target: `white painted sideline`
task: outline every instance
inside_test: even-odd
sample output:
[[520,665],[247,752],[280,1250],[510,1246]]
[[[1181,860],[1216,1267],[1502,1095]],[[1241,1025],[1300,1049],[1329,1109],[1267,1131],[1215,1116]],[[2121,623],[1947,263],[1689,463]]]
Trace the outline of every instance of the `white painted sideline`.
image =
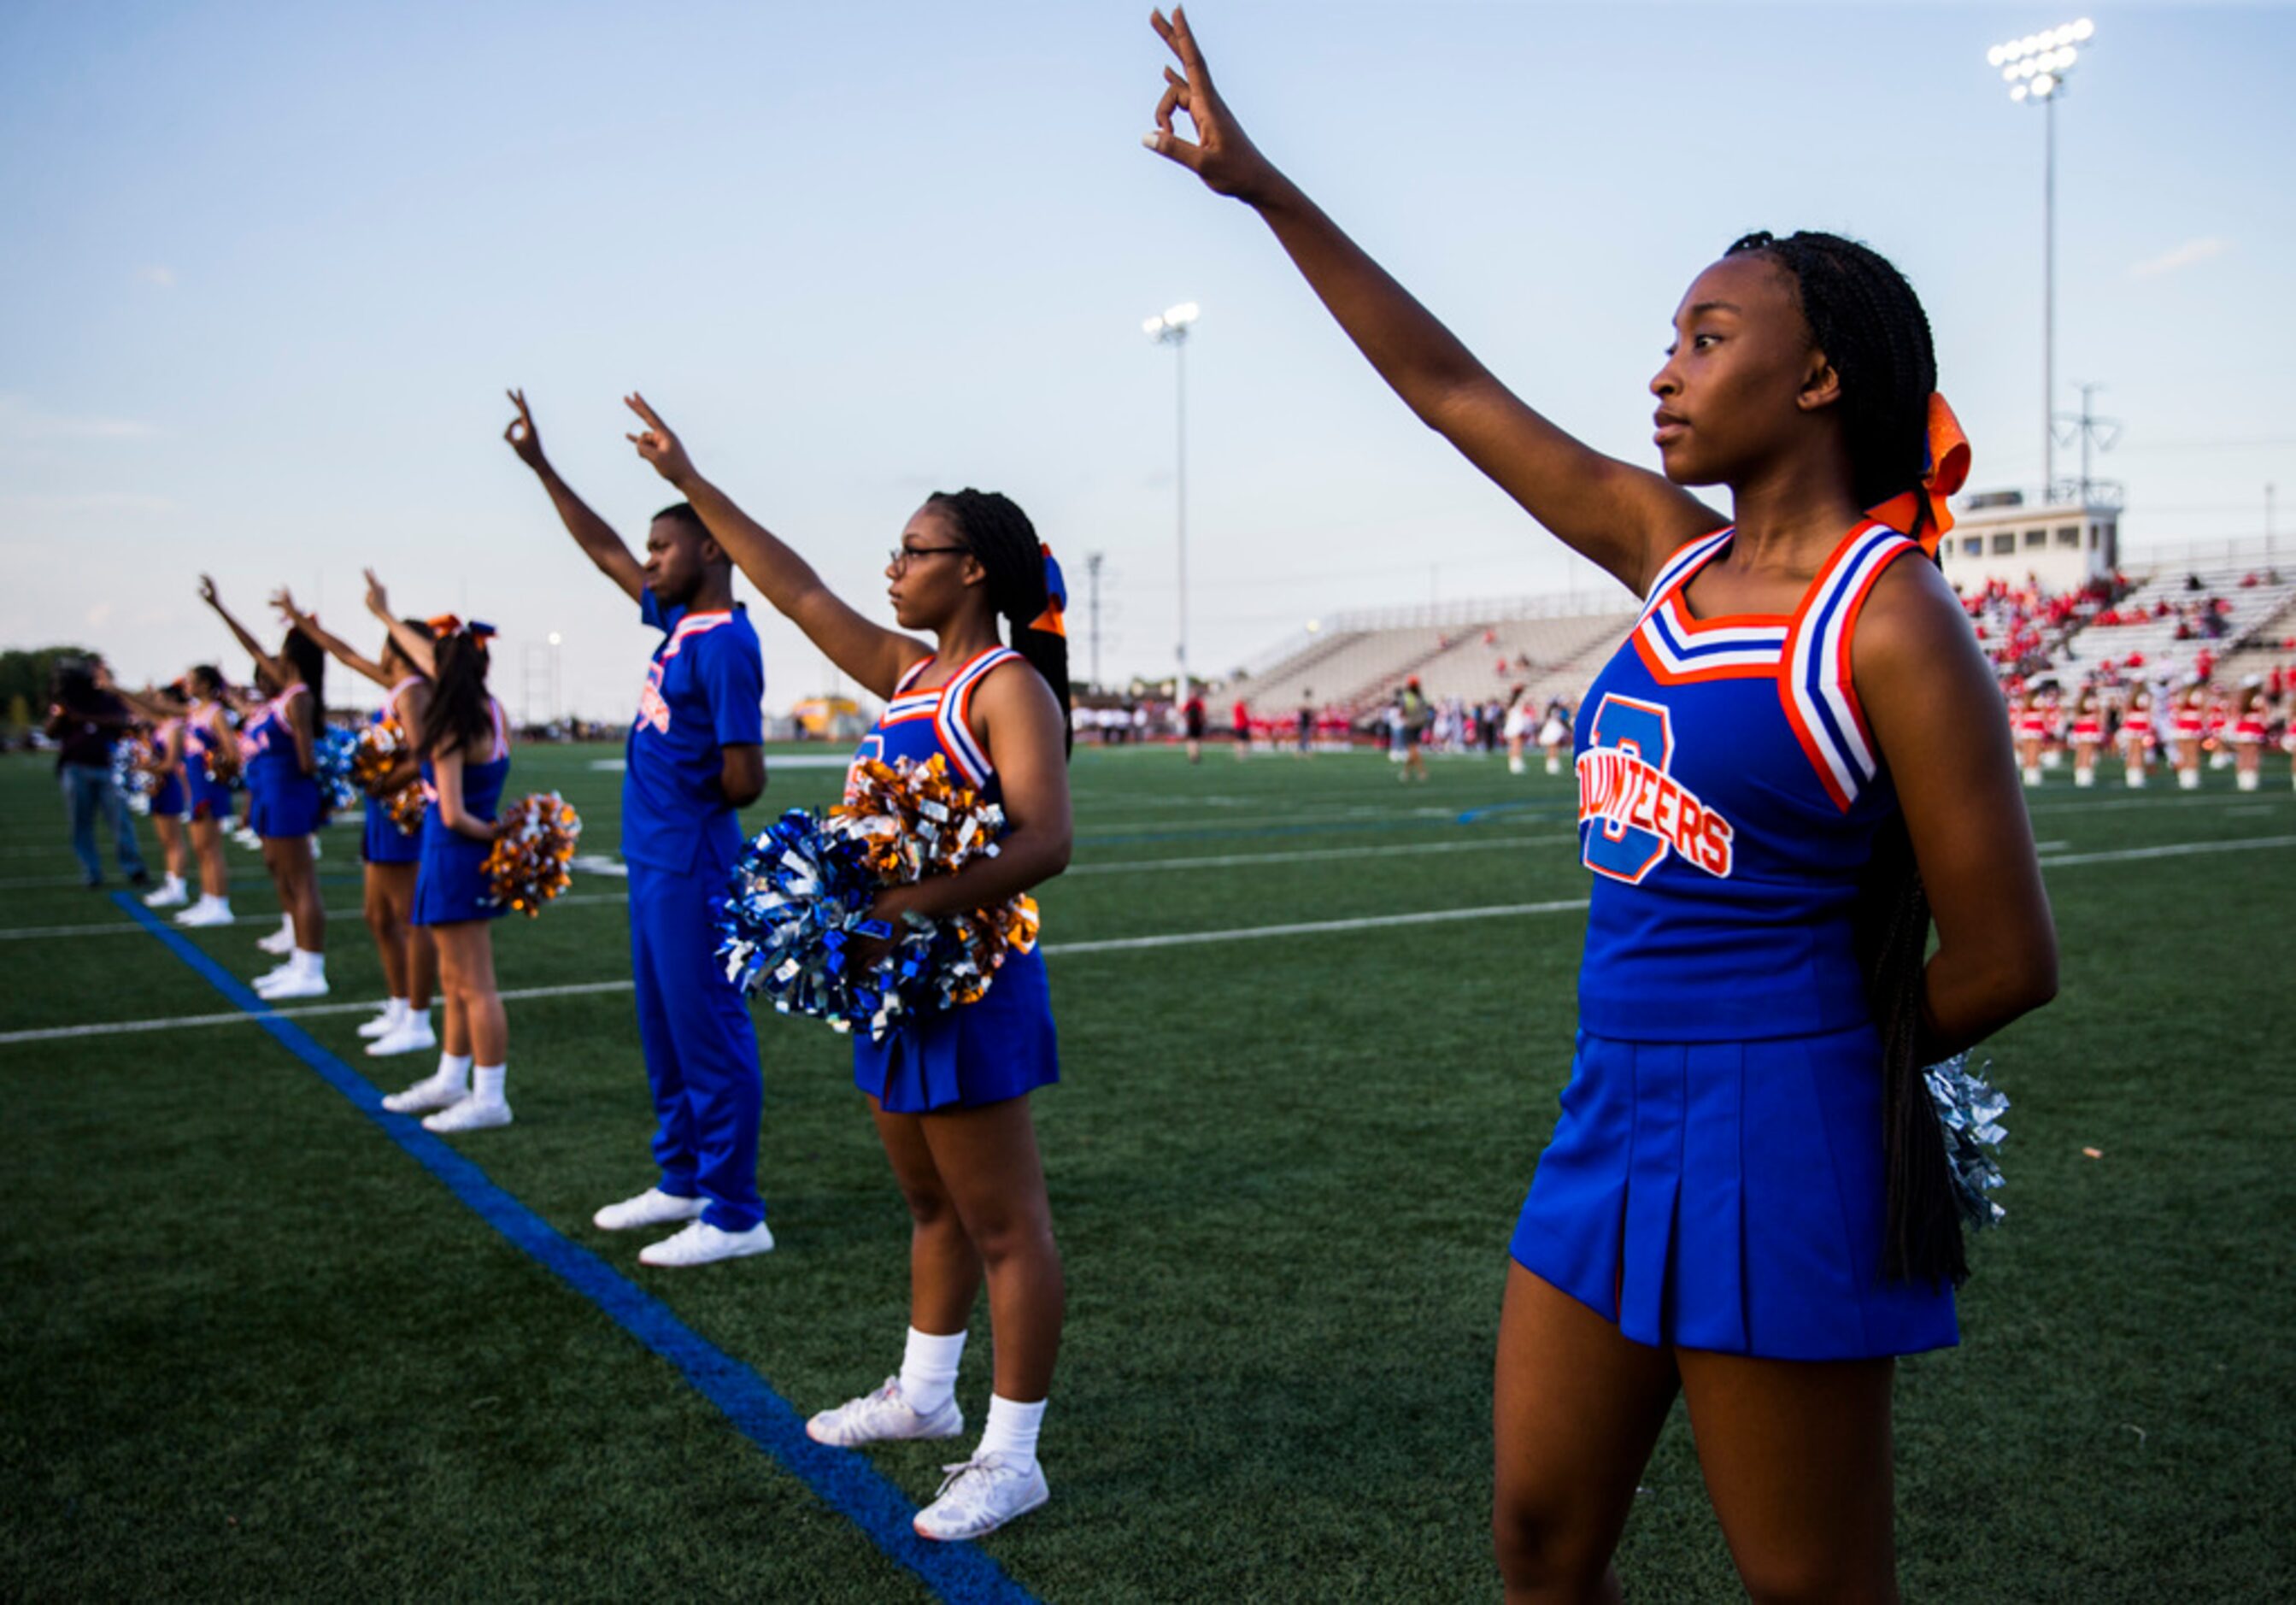
[[[1294,923],[1261,926],[1043,944],[1046,957],[1142,950],[1560,912],[1587,908],[1588,900],[1579,899]],[[2221,841],[2175,844],[2090,853],[2044,856],[2039,861],[2044,868],[2296,845],[2296,835]],[[0,1033],[0,1046],[58,1040],[251,1021],[258,1016],[234,1012],[165,1019],[104,1023]],[[606,981],[506,991],[501,994],[506,1001],[627,991],[629,981]],[[287,1017],[342,1014],[380,1009],[381,1000],[363,1003],[319,1005],[271,1011]],[[119,929],[141,931],[144,927],[130,924]],[[598,894],[594,901],[623,901]]]
[[[1227,854],[1073,866],[1067,873],[1068,877],[1238,867],[1259,864],[1497,850],[1511,846],[1555,844],[1576,840],[1574,835],[1509,835],[1494,834],[1469,842],[1402,844],[1358,848],[1317,849],[1255,854]],[[127,934],[144,929],[135,922],[121,920],[90,924],[0,930],[0,942],[44,938]],[[627,877],[627,867],[611,860],[588,863],[578,857],[574,867],[606,878]],[[564,893],[556,901],[562,904],[627,901],[626,893]],[[275,917],[267,914],[236,917],[228,928],[242,926],[272,928]],[[357,920],[363,912],[356,909],[326,910],[329,919]]]
[[[1176,934],[1076,942],[1047,942],[1040,949],[1047,957],[1496,918],[1577,910],[1587,906],[1585,898],[1544,902],[1397,915],[1365,917],[1220,931]],[[0,1033],[0,1046],[212,1025],[256,1022],[263,1013],[237,1012],[152,1020],[102,1023]],[[501,995],[505,1001],[627,991],[634,984],[624,980],[505,991]],[[316,1005],[267,1012],[291,1017],[379,1011],[382,1000],[355,1003]]]
[[[259,1014],[242,1010],[158,1020],[111,1022],[0,1033],[0,1045],[212,1025],[251,1023],[266,1017],[297,1018],[381,1012],[385,1000],[379,1000],[271,1008]],[[629,991],[633,984],[628,981],[574,984],[505,991],[499,995],[507,1001]]]

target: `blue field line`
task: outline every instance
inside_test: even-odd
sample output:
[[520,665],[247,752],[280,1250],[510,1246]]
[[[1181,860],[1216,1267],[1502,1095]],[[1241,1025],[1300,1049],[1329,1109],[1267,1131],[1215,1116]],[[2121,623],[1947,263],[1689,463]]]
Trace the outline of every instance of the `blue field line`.
[[194,944],[122,893],[112,899],[234,1005],[248,1014],[488,1224],[677,1370],[742,1434],[857,1527],[887,1557],[916,1575],[938,1597],[952,1605],[1034,1605],[1035,1598],[976,1547],[923,1541],[910,1526],[916,1509],[861,1455],[814,1444],[794,1409],[761,1377],[686,1326],[665,1305],[590,1251],[566,1238],[455,1149],[422,1128],[417,1119],[387,1112],[374,1087],[292,1022],[275,1016],[269,1006]]
[[1560,801],[1540,801],[1531,800],[1507,802],[1477,807],[1461,812],[1455,821],[1461,825],[1471,825],[1493,816],[1526,812],[1539,818],[1550,816],[1565,819],[1576,810],[1575,799]]

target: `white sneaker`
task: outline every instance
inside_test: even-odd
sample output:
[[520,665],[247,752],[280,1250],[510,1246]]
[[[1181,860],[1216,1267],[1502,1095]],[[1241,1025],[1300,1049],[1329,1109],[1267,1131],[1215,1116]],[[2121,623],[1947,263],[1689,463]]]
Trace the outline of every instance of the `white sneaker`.
[[229,925],[234,921],[228,902],[216,901],[203,898],[201,901],[175,917],[175,924],[181,927],[193,928]]
[[144,901],[146,907],[155,909],[183,906],[189,901],[188,890],[184,883],[171,878],[164,883],[160,889],[146,896]]
[[1001,1453],[980,1453],[966,1461],[943,1467],[945,1477],[933,1503],[919,1512],[912,1525],[919,1536],[938,1541],[968,1541],[980,1537],[1047,1502],[1050,1494],[1040,1463],[1032,1461],[1025,1470],[1015,1468]]
[[257,986],[258,995],[266,1001],[274,1001],[323,997],[330,993],[330,985],[323,971],[313,972],[299,971],[273,984]]
[[447,1109],[468,1099],[467,1080],[437,1072],[395,1094],[387,1095],[381,1101],[384,1110],[398,1114],[421,1114]]
[[256,976],[248,984],[259,994],[265,993],[299,974],[299,967],[291,959]]
[[706,1206],[702,1198],[681,1198],[667,1194],[657,1188],[651,1188],[640,1195],[602,1207],[593,1215],[594,1225],[602,1230],[615,1231],[691,1221],[698,1217]]
[[897,1373],[874,1392],[815,1415],[807,1422],[807,1433],[814,1441],[832,1446],[853,1447],[881,1441],[949,1438],[960,1436],[964,1428],[962,1411],[952,1395],[940,1411],[926,1415],[916,1412],[901,1395]]
[[426,1116],[422,1122],[424,1128],[434,1132],[447,1133],[495,1128],[512,1124],[512,1111],[506,1101],[499,1099],[488,1102],[472,1095],[439,1112]]
[[438,1040],[427,1014],[417,1016],[410,1016],[391,1031],[371,1042],[365,1050],[367,1057],[383,1058],[437,1048]]
[[357,1035],[364,1039],[372,1040],[387,1035],[396,1029],[399,1022],[400,1013],[397,1006],[390,1006],[373,1019],[357,1027]]
[[746,1231],[731,1232],[697,1218],[673,1236],[646,1247],[639,1254],[640,1263],[658,1267],[688,1267],[770,1252],[775,1246],[771,1232],[763,1221]]
[[262,952],[283,957],[294,951],[295,939],[291,926],[283,926],[268,935],[258,940],[256,944]]

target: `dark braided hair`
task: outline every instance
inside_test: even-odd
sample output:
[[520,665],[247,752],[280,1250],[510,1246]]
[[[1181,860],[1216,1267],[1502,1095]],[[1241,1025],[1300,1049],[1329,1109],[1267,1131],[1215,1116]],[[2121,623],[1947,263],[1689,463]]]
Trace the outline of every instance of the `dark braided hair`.
[[927,500],[951,518],[958,540],[986,571],[988,599],[994,613],[1010,621],[1010,645],[1041,674],[1053,691],[1064,720],[1064,753],[1072,749],[1073,733],[1068,728],[1071,698],[1067,643],[1064,636],[1030,627],[1049,605],[1043,548],[1031,522],[1017,504],[1003,494],[968,488],[954,492],[935,491]]
[[493,732],[493,714],[486,679],[490,658],[484,639],[463,629],[437,638],[434,646],[435,678],[417,743],[419,754],[429,759],[460,746],[470,761],[485,761],[475,751],[477,742]]
[[[1922,1072],[1936,1056],[1926,1041],[1922,1009],[1931,913],[1901,811],[1880,826],[1852,918],[1855,940],[1884,1056],[1883,1130],[1888,1203],[1884,1272],[1895,1280],[1962,1283],[1969,1271],[1939,1120]],[[1857,503],[1871,508],[1920,485],[1926,468],[1928,399],[1938,386],[1934,350],[1926,316],[1911,285],[1887,259],[1863,244],[1831,234],[1799,231],[1782,239],[1757,231],[1736,241],[1725,255],[1761,253],[1792,279],[1812,339],[1841,379],[1840,416]],[[1918,497],[1909,535],[1918,538],[1927,516],[1926,501]]]
[[324,688],[327,655],[316,639],[298,628],[290,630],[283,643],[281,655],[293,665],[309,692],[308,706],[304,712],[308,732],[315,739],[324,723]]

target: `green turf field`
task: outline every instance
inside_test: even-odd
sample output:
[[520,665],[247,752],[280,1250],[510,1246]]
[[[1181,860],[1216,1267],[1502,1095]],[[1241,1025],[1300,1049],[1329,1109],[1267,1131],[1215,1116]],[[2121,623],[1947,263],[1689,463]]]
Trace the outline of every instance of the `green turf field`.
[[[1567,1074],[1581,914],[1586,881],[1570,843],[1568,778],[1509,778],[1500,762],[1438,759],[1430,784],[1405,787],[1375,755],[1185,761],[1173,751],[1078,751],[1076,867],[1041,897],[1067,1079],[1036,1100],[1070,1288],[1070,1328],[1043,1445],[1054,1502],[982,1546],[1020,1586],[1047,1601],[1488,1600],[1488,1370],[1508,1232]],[[0,1588],[16,1599],[496,1597],[901,1601],[931,1595],[629,1335],[509,1243],[119,906],[80,888],[45,761],[0,760],[0,1154],[8,1197],[0,1270]],[[1976,1245],[1960,1350],[1907,1362],[1898,1391],[1901,1573],[1912,1601],[2255,1601],[2296,1591],[2296,1367],[2287,919],[2296,906],[2296,799],[2278,762],[2264,793],[2073,790],[2061,774],[2033,802],[2064,949],[2061,1000],[1991,1046],[2012,1111],[2006,1228]],[[592,875],[537,921],[497,927],[505,991],[602,983],[610,989],[511,1002],[512,1127],[457,1142],[496,1181],[808,1412],[873,1386],[899,1362],[906,1222],[834,1035],[815,1024],[761,1016],[767,1097],[761,1166],[778,1252],[699,1272],[651,1272],[590,1212],[648,1183],[649,1111],[630,1005],[620,881]],[[1650,1469],[1620,1560],[1634,1600],[1729,1600],[1736,1591],[1679,1410]],[[379,969],[358,918],[355,830],[325,835],[332,1006],[379,999]],[[598,852],[617,847],[619,776],[593,767],[610,749],[527,748],[512,785],[572,796]],[[240,926],[194,934],[200,948],[244,980],[271,916],[255,856],[232,848]],[[349,1009],[298,1017],[343,1062],[393,1088],[430,1066],[363,1057]],[[917,1501],[958,1444],[875,1451],[876,1468]],[[767,793],[774,808],[828,801],[836,770],[783,766]],[[988,1388],[985,1312],[959,1392],[976,1423]],[[61,1036],[75,1027],[217,1017],[227,1021]]]

